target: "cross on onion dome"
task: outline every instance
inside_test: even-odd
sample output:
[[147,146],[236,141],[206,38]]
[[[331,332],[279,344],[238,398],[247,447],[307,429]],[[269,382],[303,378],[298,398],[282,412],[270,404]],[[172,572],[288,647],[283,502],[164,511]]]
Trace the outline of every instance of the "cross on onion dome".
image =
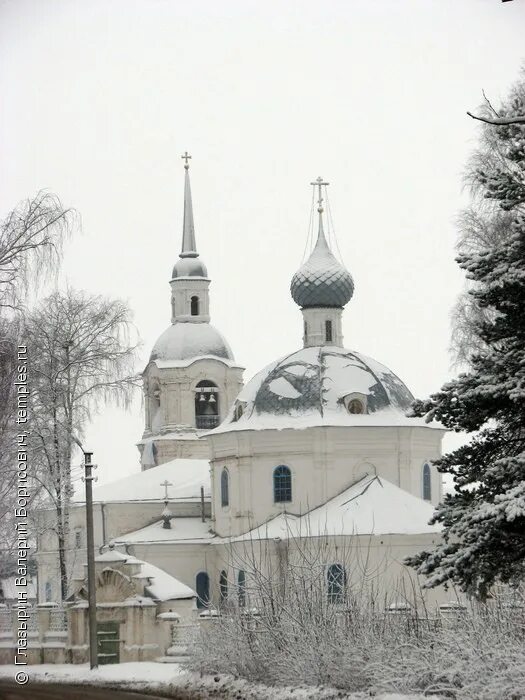
[[188,160],[192,158],[192,156],[187,153],[189,152],[185,151],[185,152],[182,156],[181,154],[181,158],[185,160],[185,163],[184,167],[186,170],[190,168],[189,167]]
[[318,187],[318,212],[321,213],[323,212],[323,208],[322,204],[324,200],[322,196],[322,186],[328,186],[329,184],[327,181],[326,183],[320,175],[315,182],[311,182],[310,184]]

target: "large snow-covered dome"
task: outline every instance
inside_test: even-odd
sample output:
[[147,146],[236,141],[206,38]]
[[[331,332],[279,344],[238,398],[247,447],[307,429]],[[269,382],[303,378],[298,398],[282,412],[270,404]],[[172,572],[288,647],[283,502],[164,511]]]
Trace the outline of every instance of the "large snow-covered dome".
[[[302,349],[272,363],[256,375],[241,391],[233,408],[224,422],[215,432],[223,432],[231,430],[303,428],[319,425],[364,426],[404,425],[408,426],[425,425],[421,419],[407,417],[406,413],[414,399],[408,388],[390,369],[372,359],[353,351],[333,346],[316,346]],[[355,405],[349,405],[352,400],[361,401],[358,405],[362,412],[354,411]]]
[[185,360],[202,356],[212,356],[233,361],[234,356],[227,342],[217,329],[209,323],[197,323],[177,322],[168,327],[156,342],[151,353],[150,360],[177,361]]

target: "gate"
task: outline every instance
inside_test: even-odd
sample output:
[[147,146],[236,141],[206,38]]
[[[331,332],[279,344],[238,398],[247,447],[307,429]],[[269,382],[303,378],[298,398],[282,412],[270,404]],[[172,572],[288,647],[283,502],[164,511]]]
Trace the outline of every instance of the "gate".
[[120,659],[120,624],[117,622],[99,622],[97,625],[97,658],[99,665],[119,663]]

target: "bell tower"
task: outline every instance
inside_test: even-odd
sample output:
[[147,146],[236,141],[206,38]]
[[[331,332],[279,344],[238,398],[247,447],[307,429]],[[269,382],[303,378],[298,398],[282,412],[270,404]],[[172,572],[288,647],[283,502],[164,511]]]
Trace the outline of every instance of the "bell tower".
[[148,364],[143,373],[143,384],[145,400],[145,429],[139,445],[143,470],[177,458],[208,459],[208,447],[205,434],[220,424],[242,387],[242,367],[236,364],[233,354],[226,340],[210,322],[209,297],[210,280],[206,267],[197,250],[189,169],[190,155],[186,152],[183,156],[185,169],[182,244],[179,259],[174,265],[170,282],[171,292],[171,324],[158,339],[153,348]]

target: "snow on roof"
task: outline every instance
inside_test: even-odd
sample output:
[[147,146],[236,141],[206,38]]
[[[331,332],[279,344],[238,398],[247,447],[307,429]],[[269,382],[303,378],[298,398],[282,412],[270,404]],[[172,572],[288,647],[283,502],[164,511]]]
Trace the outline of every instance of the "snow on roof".
[[148,437],[136,443],[145,445],[164,440],[172,440],[176,439],[177,441],[186,440],[198,441],[203,431],[195,428],[188,430],[177,430]]
[[211,360],[218,361],[230,368],[236,368],[245,369],[233,360],[228,360],[224,358],[213,355],[200,355],[200,356],[191,358],[186,360],[164,360],[156,359],[151,361],[160,369],[179,368],[186,368],[198,361],[205,360]]
[[[272,363],[256,375],[240,392],[236,401],[244,406],[240,416],[234,405],[221,425],[207,434],[211,436],[229,431],[281,429],[303,429],[316,426],[342,426],[363,427],[394,426],[419,427],[444,430],[438,423],[428,424],[421,418],[407,417],[406,413],[413,401],[413,396],[405,385],[391,370],[374,360],[359,353],[332,346],[321,346],[304,348]],[[354,393],[366,396],[366,412],[359,414],[349,413],[344,402],[344,398]]]
[[217,329],[209,323],[197,322],[175,322],[170,325],[161,335],[156,342],[151,353],[150,361],[158,360],[165,361],[181,361],[208,356],[225,360],[234,361],[234,356],[227,342]]
[[100,563],[112,563],[122,561],[129,563],[135,563],[131,561],[131,557],[116,550],[111,548],[104,552],[105,553],[100,554],[95,557],[95,562]]
[[194,543],[195,541],[210,540],[212,537],[209,532],[210,523],[204,522],[199,518],[181,517],[176,517],[171,519],[171,528],[167,529],[163,527],[163,521],[161,520],[135,531],[114,538],[115,545],[123,543],[129,544],[161,542]]
[[151,583],[144,588],[154,599],[161,601],[192,598],[196,597],[196,593],[189,587],[174,577],[163,570],[147,562],[143,562],[141,573],[134,576],[134,578],[141,578],[146,577],[151,579]]
[[[209,462],[204,459],[176,459],[158,466],[135,473],[121,479],[96,487],[93,491],[93,502],[159,501],[164,501],[164,489],[160,484],[166,479],[173,484],[168,489],[169,501],[200,499],[200,487],[204,487],[205,497],[210,498],[210,485]],[[75,494],[75,502],[84,502],[84,493]]]
[[301,516],[284,513],[253,530],[232,540],[267,539],[327,535],[331,536],[346,535],[419,534],[438,533],[442,530],[438,524],[428,525],[434,511],[432,504],[413,495],[382,478],[375,476],[367,476],[324,504]]
[[189,587],[165,571],[147,562],[138,559],[134,556],[126,554],[117,550],[111,545],[108,550],[94,559],[98,563],[114,563],[118,562],[128,565],[140,565],[141,568],[139,573],[132,575],[136,579],[149,579],[149,582],[145,584],[145,591],[153,598],[157,600],[162,601],[196,597],[196,593]]

